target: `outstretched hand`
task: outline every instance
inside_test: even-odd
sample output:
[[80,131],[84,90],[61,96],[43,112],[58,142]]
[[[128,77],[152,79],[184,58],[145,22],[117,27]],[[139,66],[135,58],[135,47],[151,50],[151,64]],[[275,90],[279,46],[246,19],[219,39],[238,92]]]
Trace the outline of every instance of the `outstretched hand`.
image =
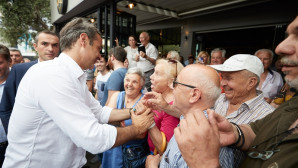
[[138,131],[138,135],[141,136],[147,131],[149,127],[153,124],[154,120],[153,113],[152,113],[150,108],[147,108],[142,114],[138,115],[133,111],[131,111],[131,114],[132,124]]
[[168,104],[165,100],[160,93],[154,92],[147,92],[142,99],[143,104],[147,105],[146,106],[151,108],[155,110],[162,111],[167,111],[165,110],[168,106]]

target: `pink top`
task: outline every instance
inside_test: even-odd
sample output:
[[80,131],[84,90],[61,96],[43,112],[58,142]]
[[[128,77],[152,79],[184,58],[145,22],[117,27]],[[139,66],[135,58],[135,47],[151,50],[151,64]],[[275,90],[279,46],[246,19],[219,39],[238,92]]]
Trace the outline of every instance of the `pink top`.
[[[176,128],[179,123],[179,119],[170,115],[163,111],[159,112],[160,111],[153,110],[153,111],[156,115],[154,118],[156,125],[160,131],[164,133],[166,137],[167,143],[170,140],[174,133],[174,128]],[[149,147],[151,152],[154,152],[155,147],[151,139],[149,133],[148,135],[148,141]],[[168,104],[172,105],[173,103],[173,101],[172,101]]]

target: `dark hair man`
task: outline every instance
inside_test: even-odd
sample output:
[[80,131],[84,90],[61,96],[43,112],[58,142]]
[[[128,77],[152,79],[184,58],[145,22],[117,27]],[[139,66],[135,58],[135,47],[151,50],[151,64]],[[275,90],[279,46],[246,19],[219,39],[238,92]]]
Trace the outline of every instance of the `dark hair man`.
[[[115,146],[122,144],[144,133],[153,122],[153,114],[150,113],[151,109],[146,110],[142,115],[136,116],[130,109],[118,110],[114,110],[108,107],[102,107],[100,104],[90,93],[86,85],[86,75],[83,70],[90,67],[101,57],[100,52],[102,48],[102,39],[95,26],[90,23],[86,20],[81,18],[76,18],[65,25],[60,32],[60,43],[62,52],[59,57],[51,61],[47,61],[37,64],[29,69],[23,78],[18,90],[15,103],[9,124],[8,145],[3,166],[7,168],[22,167],[41,167],[45,168],[62,167],[82,167],[86,162],[85,154],[87,150],[93,154],[102,152]],[[131,116],[133,125],[123,128],[117,128],[103,123],[125,120]]]

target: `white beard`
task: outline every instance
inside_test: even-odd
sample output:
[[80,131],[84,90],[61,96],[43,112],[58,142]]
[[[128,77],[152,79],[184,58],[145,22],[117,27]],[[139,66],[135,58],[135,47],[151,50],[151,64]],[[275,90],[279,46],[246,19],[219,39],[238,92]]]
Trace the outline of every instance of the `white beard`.
[[293,80],[288,80],[285,76],[285,81],[287,82],[289,86],[296,89],[297,91],[298,89],[298,78],[296,78]]

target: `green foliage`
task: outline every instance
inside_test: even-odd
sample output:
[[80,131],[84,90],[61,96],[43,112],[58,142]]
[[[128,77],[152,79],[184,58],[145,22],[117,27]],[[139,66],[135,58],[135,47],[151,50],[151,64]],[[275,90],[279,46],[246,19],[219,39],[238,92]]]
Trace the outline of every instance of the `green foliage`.
[[[13,2],[10,0],[0,0],[0,11],[2,15],[1,19],[2,21],[2,25],[0,28],[0,34],[4,40],[8,42],[12,46],[16,46],[19,40],[27,40],[29,36],[28,33],[29,29],[33,30],[38,31],[49,29],[50,17],[50,0],[13,0]],[[24,37],[23,39],[19,39],[20,37]],[[34,33],[32,37],[35,37]]]

